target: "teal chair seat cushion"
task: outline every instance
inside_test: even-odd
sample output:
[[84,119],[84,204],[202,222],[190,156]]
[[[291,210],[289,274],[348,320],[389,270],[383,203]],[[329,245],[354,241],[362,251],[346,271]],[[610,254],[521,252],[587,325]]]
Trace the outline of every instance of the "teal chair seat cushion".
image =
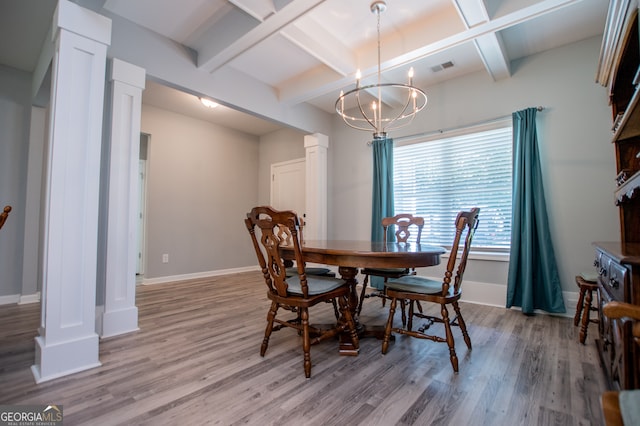
[[[317,295],[331,291],[345,285],[345,281],[338,278],[319,276],[315,276],[307,275],[308,295]],[[302,295],[302,293],[299,275],[296,274],[286,279],[288,286],[288,292],[297,295]]]
[[391,280],[386,283],[386,287],[390,289],[423,294],[436,294],[442,292],[442,281],[433,280],[428,278],[415,275],[408,275],[397,279]]
[[625,425],[640,425],[640,388],[635,390],[628,390],[620,391],[619,396],[619,403],[621,415]]
[[396,275],[400,276],[409,273],[408,269],[404,268],[364,268],[362,271],[363,274],[368,275]]

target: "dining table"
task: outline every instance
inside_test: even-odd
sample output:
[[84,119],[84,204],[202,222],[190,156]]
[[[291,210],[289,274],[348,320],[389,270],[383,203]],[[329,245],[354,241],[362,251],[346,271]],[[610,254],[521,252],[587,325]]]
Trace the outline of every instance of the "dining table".
[[[305,240],[301,247],[305,262],[337,266],[341,278],[345,280],[350,288],[349,307],[358,328],[358,333],[360,337],[374,336],[380,338],[382,333],[382,327],[367,327],[359,321],[357,310],[359,302],[359,296],[356,290],[358,270],[362,268],[413,268],[434,266],[440,264],[440,257],[446,250],[440,246],[422,243],[377,242],[354,240]],[[341,355],[357,355],[358,351],[351,344],[349,339],[341,339],[340,350]],[[295,260],[293,246],[281,247],[283,259]]]

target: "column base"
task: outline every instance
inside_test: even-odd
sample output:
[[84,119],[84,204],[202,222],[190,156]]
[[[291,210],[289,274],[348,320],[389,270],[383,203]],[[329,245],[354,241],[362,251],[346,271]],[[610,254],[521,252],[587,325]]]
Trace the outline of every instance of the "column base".
[[96,331],[100,336],[100,338],[105,338],[133,332],[139,330],[138,323],[138,308],[134,306],[129,308],[119,310],[104,312],[100,315],[99,313],[96,323]]
[[92,334],[88,336],[71,341],[67,341],[55,344],[47,344],[46,339],[40,335],[35,338],[36,344],[36,362],[31,368],[36,383],[40,383],[51,380],[74,373],[101,366],[99,359],[99,340],[97,334]]

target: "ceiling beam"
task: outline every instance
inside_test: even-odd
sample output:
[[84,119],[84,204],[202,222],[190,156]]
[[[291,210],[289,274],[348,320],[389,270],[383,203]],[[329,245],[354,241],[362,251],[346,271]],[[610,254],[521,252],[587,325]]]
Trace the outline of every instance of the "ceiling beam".
[[[491,63],[495,78],[505,74],[507,66],[507,61],[501,41],[495,34],[497,32],[579,2],[583,0],[542,0],[538,2],[494,19],[479,23],[472,27],[436,41],[426,43],[419,47],[382,63],[382,73],[401,64],[407,64],[457,46],[482,38],[483,48],[493,52]],[[333,92],[352,83],[349,77],[334,79],[322,78],[314,81],[307,81],[305,85],[295,84],[288,84],[278,88],[280,101],[289,104],[295,104],[308,101],[316,97]],[[498,50],[496,44],[500,46],[501,54]],[[496,40],[491,40],[490,36],[494,36]],[[500,61],[505,62],[501,67]]]
[[281,33],[286,39],[340,75],[345,76],[352,72],[357,67],[356,58],[351,52],[343,43],[330,33],[310,20],[305,20],[303,27],[297,23],[286,28]]
[[[505,50],[499,33],[495,32],[491,32],[478,37],[473,41],[477,51],[487,71],[494,81],[511,77],[510,62]],[[453,0],[457,10],[468,29],[484,23],[489,22],[489,16],[485,4],[482,0]]]
[[198,68],[207,70],[213,72],[219,69],[240,55],[258,44],[272,35],[280,31],[301,17],[326,0],[294,0],[278,11],[269,16],[265,21],[260,23],[220,49],[221,48],[207,48],[207,44],[202,41],[197,42],[203,47],[198,49]]

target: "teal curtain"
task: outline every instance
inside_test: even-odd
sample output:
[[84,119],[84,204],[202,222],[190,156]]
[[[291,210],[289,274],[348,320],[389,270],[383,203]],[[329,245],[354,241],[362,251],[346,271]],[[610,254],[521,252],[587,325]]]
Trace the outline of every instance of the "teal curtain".
[[[373,183],[372,206],[371,237],[371,241],[382,241],[383,237],[383,232],[381,222],[384,217],[393,216],[394,212],[393,181],[393,139],[384,138],[372,140],[373,152]],[[383,278],[379,277],[370,277],[370,286],[381,290],[384,286]],[[387,239],[391,240],[390,235]]]
[[511,245],[507,292],[507,308],[514,306],[521,307],[524,314],[530,315],[537,309],[553,313],[566,313],[548,222],[538,150],[536,127],[536,108],[530,108],[513,113],[513,204]]

